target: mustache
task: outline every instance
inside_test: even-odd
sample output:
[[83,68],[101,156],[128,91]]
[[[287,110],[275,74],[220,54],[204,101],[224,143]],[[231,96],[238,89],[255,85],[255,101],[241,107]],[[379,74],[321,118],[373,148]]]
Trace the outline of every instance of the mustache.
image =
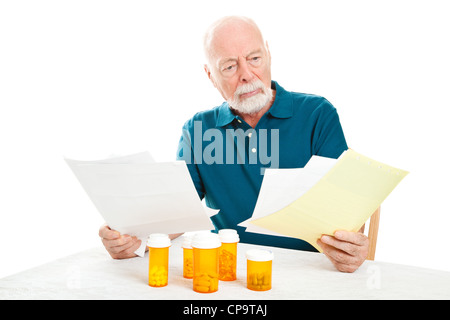
[[244,84],[238,87],[237,88],[235,92],[235,96],[238,96],[242,94],[248,93],[254,91],[261,88],[264,93],[266,88],[263,83],[259,80],[256,80],[251,83],[245,84]]

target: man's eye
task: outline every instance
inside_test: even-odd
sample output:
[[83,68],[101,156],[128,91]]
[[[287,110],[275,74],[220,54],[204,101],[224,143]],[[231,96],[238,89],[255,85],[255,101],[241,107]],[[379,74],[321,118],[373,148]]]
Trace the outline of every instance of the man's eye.
[[236,65],[231,65],[226,67],[222,70],[225,71],[232,71],[235,66]]
[[261,57],[253,57],[250,59],[250,63],[254,65],[258,65],[261,61]]

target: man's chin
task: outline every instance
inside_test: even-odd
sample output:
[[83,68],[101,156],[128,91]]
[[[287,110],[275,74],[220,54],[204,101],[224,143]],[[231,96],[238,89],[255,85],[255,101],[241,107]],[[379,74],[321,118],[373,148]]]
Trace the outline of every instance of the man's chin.
[[233,109],[240,113],[249,114],[255,114],[262,110],[267,104],[270,100],[261,93],[251,97],[242,99],[242,100],[237,103],[233,104],[234,103],[229,103],[232,109]]
[[235,106],[230,105],[231,108],[240,113],[252,115],[257,113],[263,109],[264,108],[264,104],[263,106],[252,106],[250,107],[239,105],[235,107]]

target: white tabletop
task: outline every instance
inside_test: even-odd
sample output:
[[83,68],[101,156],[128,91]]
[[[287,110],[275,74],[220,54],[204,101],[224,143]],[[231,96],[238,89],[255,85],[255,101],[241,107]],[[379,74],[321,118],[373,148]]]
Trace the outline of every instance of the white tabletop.
[[373,261],[367,261],[355,272],[350,274],[338,272],[323,254],[268,247],[263,247],[273,251],[275,256],[273,263],[273,289],[263,292],[257,292],[246,289],[246,269],[245,252],[252,248],[261,248],[261,246],[238,244],[238,257],[237,280],[230,282],[219,282],[219,291],[209,294],[194,293],[191,280],[182,277],[182,252],[180,239],[176,239],[170,248],[169,267],[169,283],[166,287],[156,288],[148,286],[148,252],[144,258],[135,258],[123,260],[112,260],[103,247],[93,248],[17,274],[0,279],[0,300],[7,299],[178,299],[196,300],[203,299],[245,300],[274,299],[450,299],[450,272],[441,271]]

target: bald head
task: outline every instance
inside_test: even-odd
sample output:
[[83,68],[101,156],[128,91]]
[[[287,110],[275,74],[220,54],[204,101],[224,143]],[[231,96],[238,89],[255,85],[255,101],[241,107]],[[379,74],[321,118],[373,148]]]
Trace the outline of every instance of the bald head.
[[230,38],[234,38],[245,35],[258,38],[263,44],[264,40],[260,30],[256,24],[252,19],[242,16],[226,16],[213,23],[207,30],[204,36],[204,51],[208,64],[211,63],[213,57],[217,56],[217,51],[226,46],[232,44],[228,41]]
[[245,17],[235,16],[228,16],[217,21],[208,28],[204,38],[204,48],[207,61],[204,68],[209,78],[231,108],[243,114],[256,114],[264,108],[269,108],[272,100],[271,77],[271,61],[270,53],[259,29],[253,20]]

